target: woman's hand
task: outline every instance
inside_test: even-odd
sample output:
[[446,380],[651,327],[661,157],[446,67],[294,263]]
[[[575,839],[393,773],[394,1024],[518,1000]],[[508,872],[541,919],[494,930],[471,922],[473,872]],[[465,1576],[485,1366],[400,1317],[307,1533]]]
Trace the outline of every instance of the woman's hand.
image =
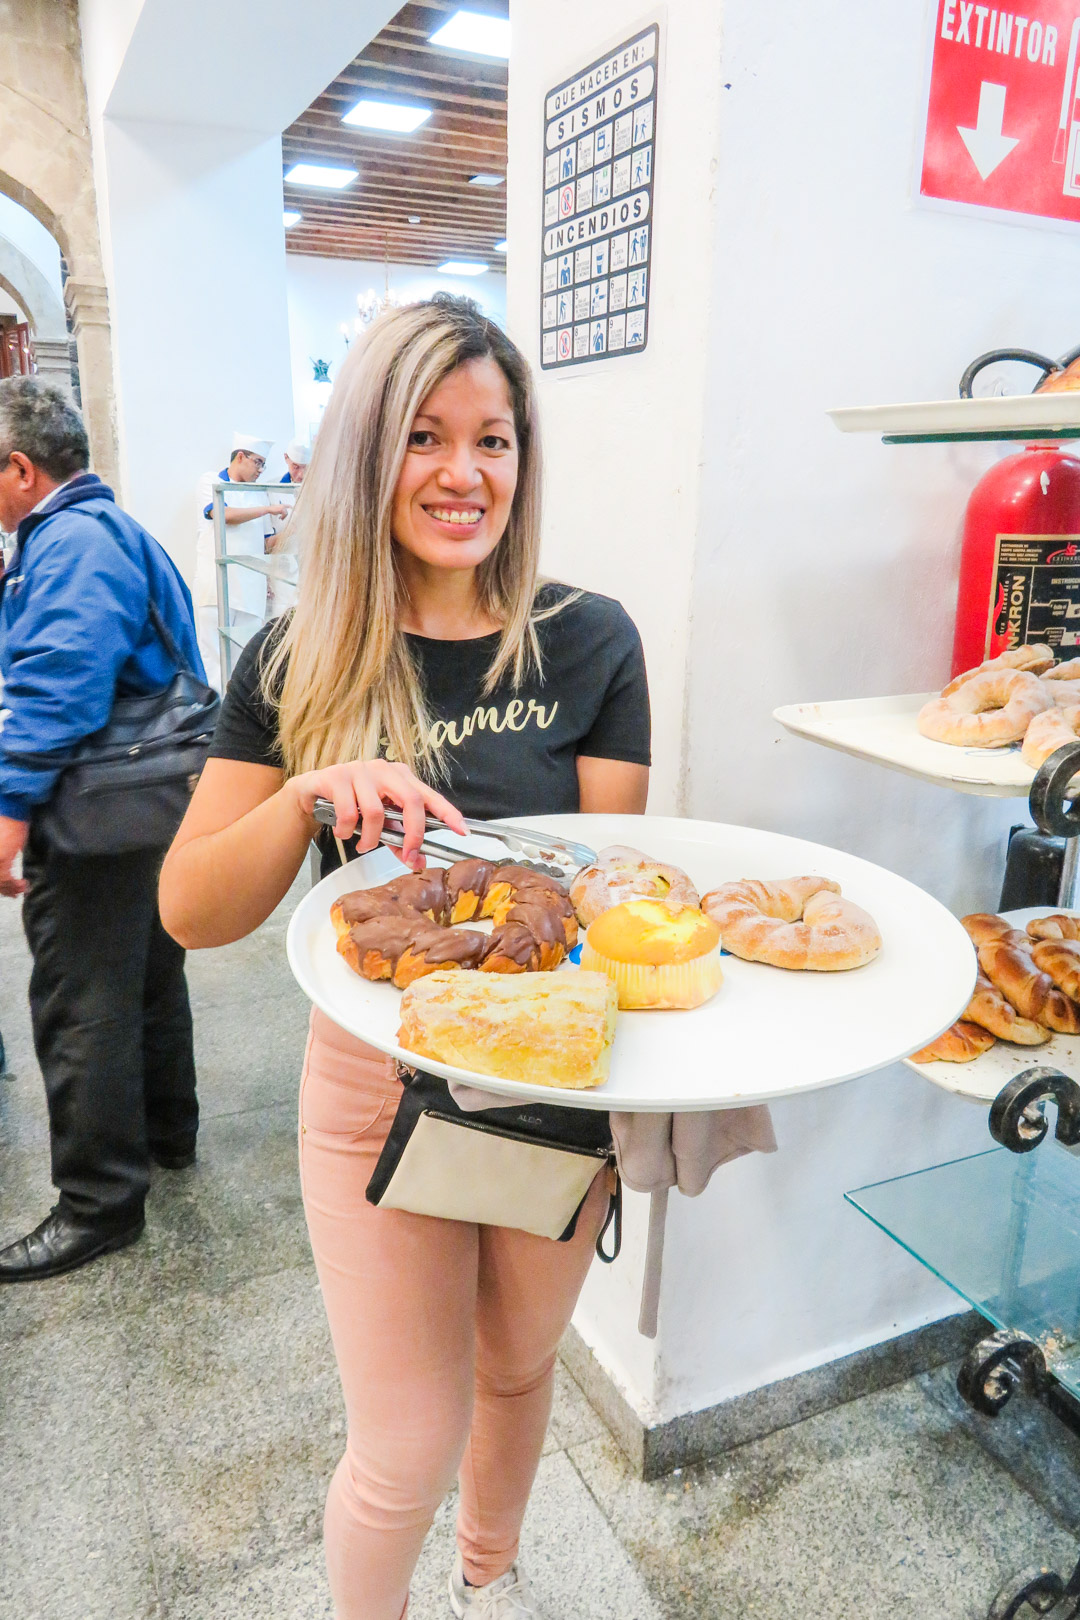
[[401,808],[405,839],[399,858],[415,870],[424,866],[419,847],[425,837],[427,813],[432,813],[454,831],[464,835],[467,830],[459,811],[444,797],[426,785],[403,765],[380,760],[365,762],[359,761],[308,772],[290,779],[286,787],[303,815],[313,818],[315,799],[322,798],[332,801],[338,816],[333,831],[338,840],[349,840],[360,827],[359,853],[366,853],[378,845],[384,821],[384,805],[391,804]]

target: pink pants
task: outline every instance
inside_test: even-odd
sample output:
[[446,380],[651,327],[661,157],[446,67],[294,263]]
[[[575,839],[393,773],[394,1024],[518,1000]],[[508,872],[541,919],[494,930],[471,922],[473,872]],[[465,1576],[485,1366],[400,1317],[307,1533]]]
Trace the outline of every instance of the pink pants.
[[390,1059],[355,1039],[315,1009],[312,1016],[300,1096],[300,1164],[309,1232],[345,1396],[348,1421],[347,1448],[330,1485],[325,1516],[326,1556],[338,1620],[401,1620],[406,1611],[410,1578],[435,1510],[459,1473],[458,1537],[467,1577],[479,1586],[495,1580],[512,1565],[550,1414],[555,1353],[586,1275],[606,1204],[604,1175],[594,1182],[571,1242],[560,1243],[521,1232],[380,1209],[366,1202],[365,1189],[392,1122],[400,1089]]

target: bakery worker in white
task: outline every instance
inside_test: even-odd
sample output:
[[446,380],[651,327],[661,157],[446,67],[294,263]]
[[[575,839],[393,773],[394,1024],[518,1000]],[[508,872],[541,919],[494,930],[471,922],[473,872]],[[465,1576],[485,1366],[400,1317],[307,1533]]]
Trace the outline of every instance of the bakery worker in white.
[[[235,432],[229,465],[216,475],[208,471],[200,481],[198,498],[200,515],[195,594],[200,648],[211,685],[221,688],[220,653],[217,622],[217,574],[212,517],[214,477],[239,487],[224,494],[227,549],[231,554],[264,557],[268,535],[273,532],[267,520],[286,516],[286,508],[279,502],[269,502],[264,492],[244,490],[243,486],[260,479],[273,442]],[[229,625],[245,637],[265,621],[267,606],[267,583],[264,574],[238,567],[228,570]]]
[[[266,542],[267,550],[273,552],[281,565],[282,574],[269,580],[269,613],[272,618],[296,605],[298,574],[298,536],[294,525],[289,523],[296,500],[296,494],[282,490],[281,499],[287,514],[286,520],[271,520],[272,535]],[[283,454],[287,470],[280,481],[287,485],[299,486],[303,481],[311,455],[311,446],[299,439],[293,439],[285,448]]]

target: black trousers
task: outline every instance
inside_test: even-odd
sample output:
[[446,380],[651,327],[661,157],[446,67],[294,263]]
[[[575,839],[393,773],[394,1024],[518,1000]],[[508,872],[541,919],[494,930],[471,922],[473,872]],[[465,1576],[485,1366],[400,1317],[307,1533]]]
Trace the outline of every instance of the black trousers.
[[33,959],[29,996],[35,1046],[48,1097],[53,1175],[62,1212],[80,1223],[122,1229],[141,1217],[149,1180],[149,1147],[180,1153],[194,1146],[198,1120],[191,1015],[184,973],[185,952],[164,932],[157,911],[157,880],[164,850],[110,856],[72,857],[52,853],[32,830],[22,864],[29,887],[23,906],[24,927]]

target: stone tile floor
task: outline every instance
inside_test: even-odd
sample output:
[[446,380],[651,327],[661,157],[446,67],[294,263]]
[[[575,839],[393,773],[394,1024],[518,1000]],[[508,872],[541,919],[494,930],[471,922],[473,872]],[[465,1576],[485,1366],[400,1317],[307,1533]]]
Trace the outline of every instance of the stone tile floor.
[[[283,961],[288,902],[253,940],[191,958],[190,977],[198,1034],[203,1122],[198,1166],[181,1174],[157,1172],[143,1242],[65,1279],[0,1292],[0,1615],[9,1620],[331,1620],[320,1546],[322,1496],[344,1440],[341,1398],[306,1240],[295,1165],[295,1093],[307,1011]],[[940,1378],[912,1381],[829,1412],[683,1473],[647,1485],[633,1478],[605,1428],[562,1368],[554,1414],[525,1533],[526,1555],[550,1620],[794,1620],[899,1620],[982,1620],[1001,1581],[1027,1564],[1071,1561],[1077,1491],[1056,1485],[1051,1516],[972,1435],[976,1421],[957,1410]],[[0,1019],[15,1079],[0,1083],[0,1241],[20,1235],[51,1207],[45,1114],[25,1008],[26,957],[15,904],[0,902]],[[415,1578],[411,1620],[443,1620],[453,1540],[453,1500],[439,1511]],[[1016,1430],[1020,1447],[1054,1445],[1052,1430]]]

